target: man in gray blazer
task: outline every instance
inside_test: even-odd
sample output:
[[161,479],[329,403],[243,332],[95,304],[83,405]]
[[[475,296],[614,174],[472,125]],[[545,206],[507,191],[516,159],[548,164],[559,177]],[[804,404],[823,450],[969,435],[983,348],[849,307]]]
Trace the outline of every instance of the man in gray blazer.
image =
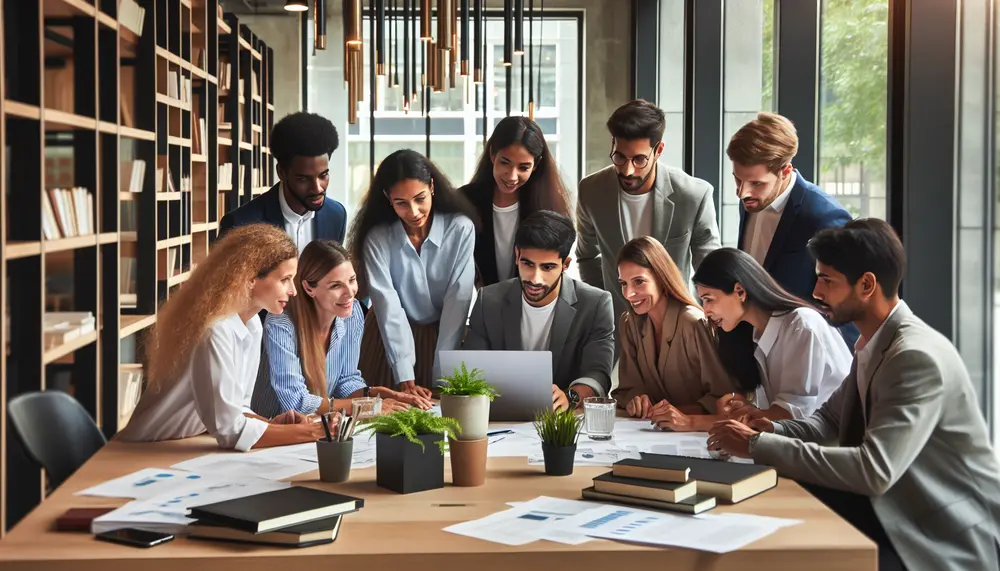
[[721,421],[712,428],[707,446],[773,466],[784,476],[794,478],[879,545],[879,569],[997,571],[1000,564],[1000,470],[968,373],[958,352],[948,340],[917,317],[897,295],[905,261],[902,245],[889,225],[873,218],[851,221],[844,228],[822,230],[808,244],[817,262],[818,281],[814,293],[834,322],[852,321],[861,332],[852,369],[842,385],[819,410],[807,419],[772,421],[760,418]]
[[577,213],[579,234],[576,251],[581,277],[587,284],[613,292],[616,315],[621,315],[627,307],[619,287],[616,260],[619,250],[631,239],[641,236],[651,236],[662,243],[688,282],[693,270],[709,252],[721,246],[712,185],[659,161],[664,145],[665,116],[662,110],[643,100],[634,100],[618,108],[608,120],[607,126],[612,136],[611,157],[612,165],[584,178],[579,185]]
[[582,405],[583,398],[608,395],[614,352],[614,321],[611,296],[608,292],[589,286],[565,275],[571,260],[569,256],[576,234],[570,219],[554,212],[542,210],[522,220],[516,233],[514,243],[518,277],[484,287],[480,292],[473,308],[463,348],[473,350],[509,350],[550,351],[552,355],[553,409],[576,408]]

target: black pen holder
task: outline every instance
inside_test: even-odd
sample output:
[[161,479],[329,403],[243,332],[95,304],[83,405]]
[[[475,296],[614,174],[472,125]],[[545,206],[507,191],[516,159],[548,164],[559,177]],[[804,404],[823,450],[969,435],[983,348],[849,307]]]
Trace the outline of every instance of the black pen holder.
[[324,482],[335,483],[345,482],[349,479],[353,455],[353,438],[349,438],[345,441],[329,441],[322,439],[317,441],[317,458],[319,466],[320,480]]

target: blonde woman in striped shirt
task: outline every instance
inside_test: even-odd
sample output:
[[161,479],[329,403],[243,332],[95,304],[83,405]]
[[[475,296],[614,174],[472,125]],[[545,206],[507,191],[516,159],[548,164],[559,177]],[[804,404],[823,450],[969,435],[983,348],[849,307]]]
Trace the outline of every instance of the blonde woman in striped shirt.
[[382,412],[390,412],[413,405],[427,410],[431,405],[429,399],[380,387],[368,388],[358,369],[361,343],[365,319],[360,302],[355,298],[358,287],[355,271],[347,252],[333,240],[316,240],[305,246],[300,258],[295,283],[301,287],[302,294],[289,302],[284,313],[268,315],[264,327],[266,366],[261,367],[251,406],[259,415],[270,416],[291,410],[307,414],[350,408],[350,399],[368,394],[383,397]]

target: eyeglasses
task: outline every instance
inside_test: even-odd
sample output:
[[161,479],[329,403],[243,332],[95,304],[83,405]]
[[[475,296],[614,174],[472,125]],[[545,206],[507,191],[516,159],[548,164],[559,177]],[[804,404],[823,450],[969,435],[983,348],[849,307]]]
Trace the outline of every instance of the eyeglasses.
[[615,151],[611,153],[610,157],[614,165],[620,167],[625,166],[627,162],[631,161],[633,165],[636,169],[642,169],[646,167],[652,155],[655,151],[655,147],[646,155],[638,155],[630,159],[620,152]]

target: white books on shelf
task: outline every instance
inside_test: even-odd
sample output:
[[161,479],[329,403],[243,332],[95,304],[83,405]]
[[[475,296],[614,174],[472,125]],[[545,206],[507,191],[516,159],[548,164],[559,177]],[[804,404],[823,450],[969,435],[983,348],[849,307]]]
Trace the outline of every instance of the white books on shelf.
[[135,33],[137,36],[141,36],[145,13],[145,8],[140,7],[135,0],[119,0],[118,7],[118,20],[121,25]]
[[94,219],[94,207],[90,192],[81,186],[70,189],[53,188],[48,190],[46,198],[43,202],[43,233],[47,239],[94,234],[95,230]]

